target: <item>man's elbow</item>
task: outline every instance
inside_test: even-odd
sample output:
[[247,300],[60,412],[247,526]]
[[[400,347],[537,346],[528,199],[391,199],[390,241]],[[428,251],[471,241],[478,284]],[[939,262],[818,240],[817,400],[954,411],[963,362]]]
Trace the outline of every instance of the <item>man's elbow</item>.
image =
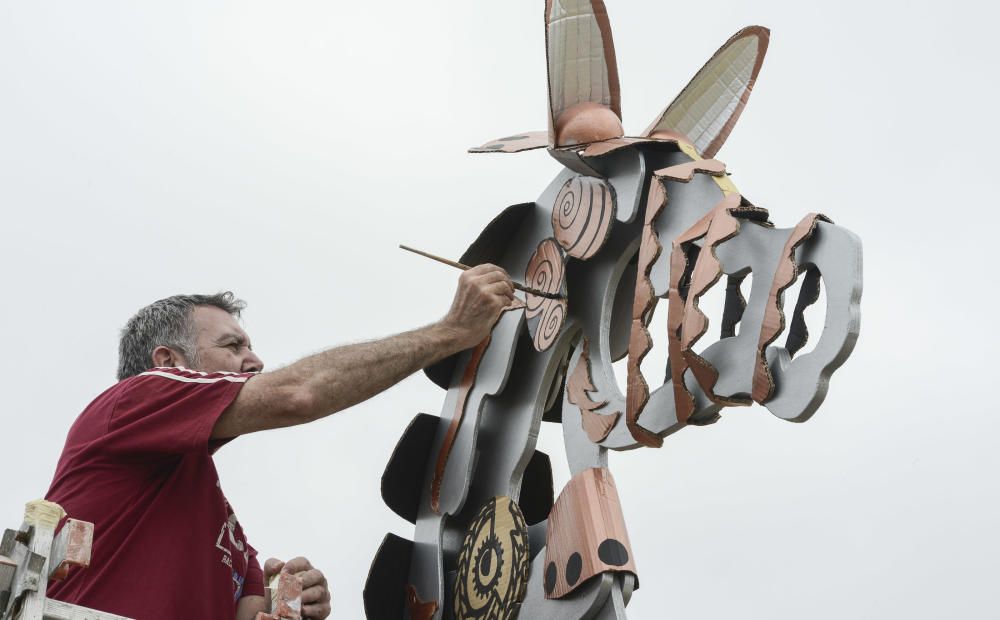
[[281,426],[288,426],[302,424],[316,420],[324,415],[322,404],[313,391],[306,386],[291,386],[282,389],[275,399],[275,410],[286,423]]

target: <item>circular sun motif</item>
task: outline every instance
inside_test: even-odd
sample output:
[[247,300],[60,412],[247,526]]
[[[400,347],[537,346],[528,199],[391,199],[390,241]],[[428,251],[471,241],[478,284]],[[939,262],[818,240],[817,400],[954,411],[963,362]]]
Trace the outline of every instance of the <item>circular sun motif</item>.
[[456,618],[462,620],[470,619],[511,620],[517,617],[517,611],[525,593],[529,567],[527,541],[527,527],[521,510],[510,498],[501,496],[492,499],[484,505],[468,529],[459,555],[455,589],[454,609]]

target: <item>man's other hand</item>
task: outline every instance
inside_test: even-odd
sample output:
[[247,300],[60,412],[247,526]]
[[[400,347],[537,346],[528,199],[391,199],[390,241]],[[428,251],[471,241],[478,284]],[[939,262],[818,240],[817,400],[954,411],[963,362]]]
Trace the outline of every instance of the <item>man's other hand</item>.
[[264,571],[265,585],[270,582],[271,577],[282,571],[287,572],[299,577],[302,582],[303,591],[302,596],[302,617],[311,620],[324,620],[331,614],[331,596],[326,579],[322,572],[312,566],[308,559],[301,557],[297,557],[285,562],[272,558],[268,559],[264,565]]
[[498,319],[501,311],[514,300],[514,288],[510,276],[501,268],[491,264],[484,264],[469,269],[461,274],[452,305],[442,324],[454,330],[459,337],[463,349],[470,348],[485,339]]

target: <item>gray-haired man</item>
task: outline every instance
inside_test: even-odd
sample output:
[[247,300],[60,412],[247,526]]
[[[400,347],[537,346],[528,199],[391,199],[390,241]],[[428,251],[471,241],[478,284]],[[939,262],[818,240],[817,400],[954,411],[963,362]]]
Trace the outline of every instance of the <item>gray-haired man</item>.
[[93,401],[72,426],[47,498],[62,505],[75,518],[95,522],[93,567],[50,586],[51,597],[139,619],[198,618],[252,620],[262,608],[265,578],[283,569],[302,577],[304,617],[323,619],[330,614],[330,595],[324,575],[301,556],[284,563],[272,558],[261,567],[220,487],[211,454],[238,435],[310,422],[366,400],[416,371],[482,341],[513,296],[513,284],[501,268],[485,264],[462,274],[449,314],[438,323],[381,340],[333,348],[267,374],[238,318],[244,304],[229,293],[209,296],[174,296],[144,307],[125,325],[120,342],[119,381]]

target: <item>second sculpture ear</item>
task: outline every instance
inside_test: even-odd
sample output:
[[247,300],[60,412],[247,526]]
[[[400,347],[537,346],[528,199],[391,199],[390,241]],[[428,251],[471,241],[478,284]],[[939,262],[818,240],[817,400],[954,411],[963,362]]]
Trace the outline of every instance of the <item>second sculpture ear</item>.
[[692,79],[683,90],[642,135],[649,137],[676,138],[678,134],[687,139],[704,158],[713,158],[725,142],[743,111],[759,72],[769,43],[769,29],[759,26],[750,26],[739,31],[722,46]]

